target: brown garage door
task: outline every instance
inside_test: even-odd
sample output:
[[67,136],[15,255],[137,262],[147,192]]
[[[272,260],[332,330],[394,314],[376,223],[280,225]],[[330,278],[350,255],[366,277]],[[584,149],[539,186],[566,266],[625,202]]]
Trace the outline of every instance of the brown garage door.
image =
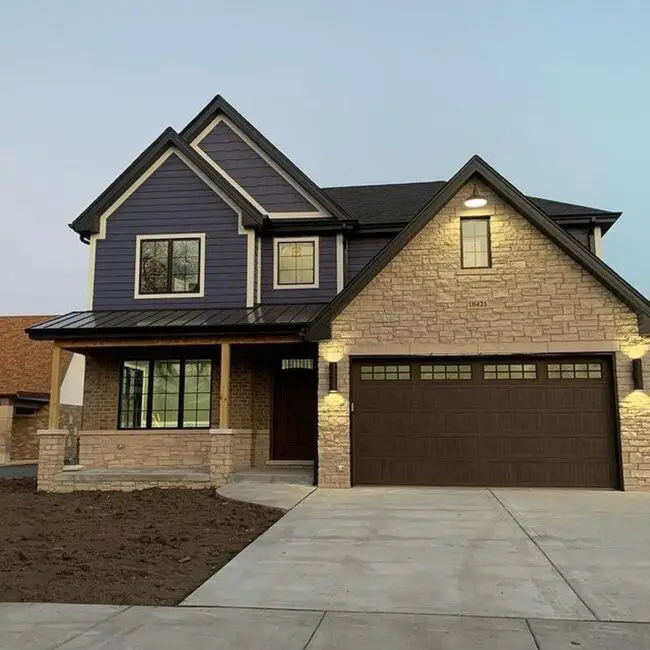
[[353,360],[352,365],[352,481],[358,485],[410,485],[618,487],[617,448],[613,410],[613,386],[609,358],[546,358]]

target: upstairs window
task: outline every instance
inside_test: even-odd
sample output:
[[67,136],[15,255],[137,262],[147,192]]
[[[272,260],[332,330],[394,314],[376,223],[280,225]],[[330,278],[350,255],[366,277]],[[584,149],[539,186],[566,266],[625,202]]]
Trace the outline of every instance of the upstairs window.
[[203,296],[204,254],[205,237],[202,233],[190,235],[145,235],[137,237],[136,262],[136,298],[187,297],[199,297]]
[[318,238],[274,239],[274,289],[318,287]]
[[487,268],[491,267],[490,233],[490,222],[489,218],[461,218],[461,268]]

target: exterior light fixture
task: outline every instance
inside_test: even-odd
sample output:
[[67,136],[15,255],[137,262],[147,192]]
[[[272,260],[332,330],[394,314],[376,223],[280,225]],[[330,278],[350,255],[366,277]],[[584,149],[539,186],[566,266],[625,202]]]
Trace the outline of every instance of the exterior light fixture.
[[336,362],[329,362],[329,393],[338,392],[338,367]]
[[474,184],[472,194],[464,201],[464,205],[469,208],[479,208],[484,207],[487,203],[487,199],[480,194],[477,189],[476,184]]
[[642,365],[642,358],[636,358],[632,360],[632,375],[634,390],[643,390],[644,388],[643,372]]

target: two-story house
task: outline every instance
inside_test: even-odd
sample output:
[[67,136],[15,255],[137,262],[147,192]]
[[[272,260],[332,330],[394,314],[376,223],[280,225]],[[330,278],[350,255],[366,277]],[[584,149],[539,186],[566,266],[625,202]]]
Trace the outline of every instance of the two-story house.
[[313,463],[320,486],[405,485],[573,486],[635,489],[650,487],[650,399],[643,383],[649,357],[650,303],[601,260],[601,240],[621,213],[526,196],[476,155],[446,181],[324,188],[318,186],[219,95],[180,132],[167,128],[70,226],[90,250],[89,310],[71,313],[29,328],[30,337],[55,341],[55,357],[62,348],[86,356],[83,424],[80,434],[80,473],[64,472],[56,419],[41,433],[39,486],[47,490],[225,483],[233,471],[284,463]]

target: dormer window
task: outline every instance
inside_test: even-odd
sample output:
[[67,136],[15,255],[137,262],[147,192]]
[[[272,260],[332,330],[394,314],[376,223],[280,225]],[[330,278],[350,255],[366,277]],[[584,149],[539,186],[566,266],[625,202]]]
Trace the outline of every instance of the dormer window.
[[318,237],[303,237],[299,238],[274,239],[274,289],[311,288],[318,287]]
[[472,217],[470,218],[461,218],[461,268],[465,269],[478,268],[491,268],[490,217],[484,217],[476,218]]
[[174,234],[172,235],[142,235],[136,237],[136,261],[135,298],[163,298],[202,297],[204,293],[204,258],[205,234]]

